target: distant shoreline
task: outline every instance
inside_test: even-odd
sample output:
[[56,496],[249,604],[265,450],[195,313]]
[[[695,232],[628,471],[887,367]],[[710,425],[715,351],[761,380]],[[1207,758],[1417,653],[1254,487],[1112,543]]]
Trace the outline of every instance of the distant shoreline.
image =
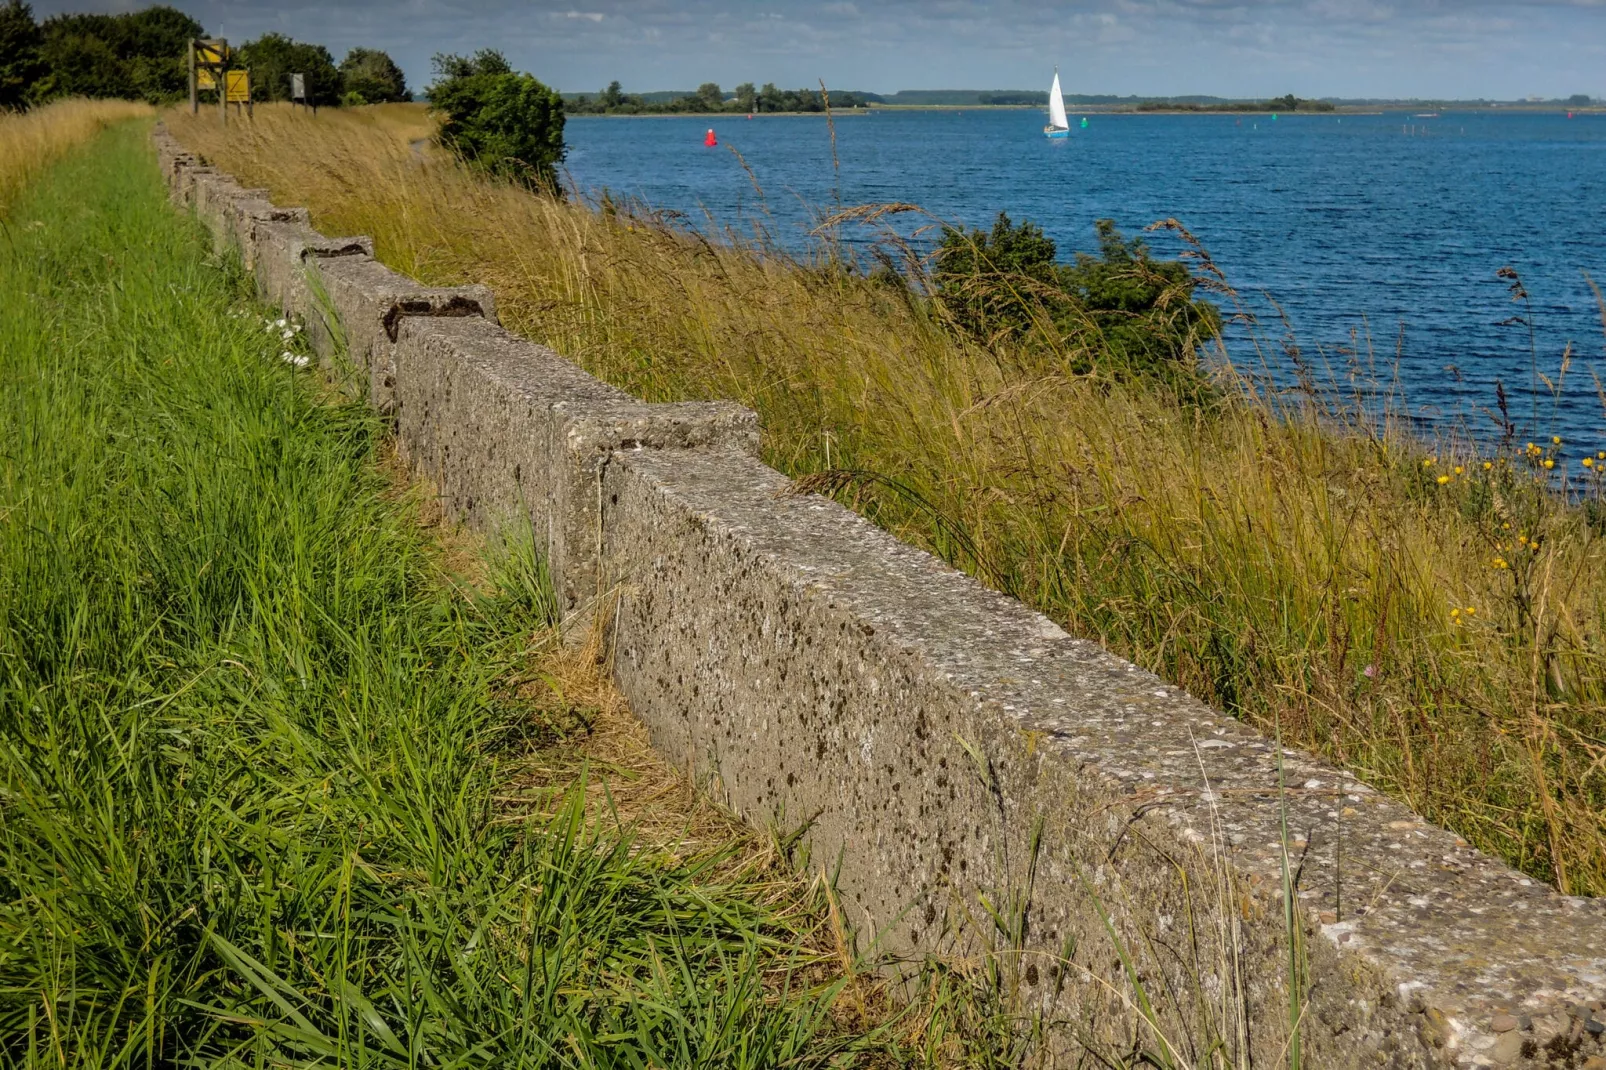
[[[867,107],[810,112],[723,112],[634,113],[624,114],[567,113],[566,120],[617,119],[697,119],[746,121],[750,118],[840,118],[869,115],[877,112],[1046,111],[1045,107],[1037,105],[887,105],[878,104]],[[1080,115],[1121,116],[1187,116],[1205,118],[1246,117],[1313,117],[1380,116],[1392,113],[1413,116],[1423,115],[1422,109],[1432,106],[1406,104],[1363,108],[1337,107],[1333,111],[1231,110],[1139,108],[1123,105],[1068,105],[1066,110]],[[1436,116],[1455,114],[1538,114],[1606,116],[1606,106],[1570,107],[1534,104],[1486,106],[1468,105],[1436,108]]]

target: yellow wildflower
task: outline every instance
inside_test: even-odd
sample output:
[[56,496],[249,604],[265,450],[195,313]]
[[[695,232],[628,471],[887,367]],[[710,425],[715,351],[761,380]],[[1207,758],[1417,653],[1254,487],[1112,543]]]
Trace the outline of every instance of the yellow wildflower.
[[1470,617],[1471,616],[1475,616],[1477,611],[1475,607],[1470,606],[1465,608],[1465,614]]
[[1456,465],[1453,470],[1455,475],[1461,475],[1465,472],[1463,466]]
[[1552,444],[1558,446],[1562,444],[1562,440],[1560,436],[1552,436]]
[[1458,608],[1453,608],[1450,613],[1451,619],[1458,619],[1461,615],[1461,610]]
[[1553,469],[1555,465],[1555,461],[1551,458],[1547,458],[1542,462],[1545,469]]
[[1482,466],[1485,471],[1491,470],[1493,466],[1491,461],[1484,461]]
[[1585,468],[1589,468],[1593,467],[1595,458],[1590,457],[1583,458],[1581,463]]
[[1441,485],[1449,484],[1452,478],[1449,474],[1444,475],[1437,476],[1437,483]]
[[1428,458],[1423,460],[1422,465],[1425,469],[1431,467],[1435,464],[1436,458]]
[[1505,569],[1509,567],[1508,562],[1502,557],[1496,557],[1492,563],[1492,567],[1496,569]]

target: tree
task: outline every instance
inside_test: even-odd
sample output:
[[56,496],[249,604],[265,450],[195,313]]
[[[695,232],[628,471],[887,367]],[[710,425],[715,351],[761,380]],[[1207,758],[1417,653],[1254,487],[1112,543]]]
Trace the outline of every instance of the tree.
[[179,99],[187,89],[187,41],[204,33],[201,24],[173,7],[160,6],[122,15],[60,15],[47,20],[41,27],[41,54],[50,72],[38,91],[40,96],[73,95],[143,99],[155,104]]
[[360,103],[386,103],[412,100],[403,73],[386,52],[367,48],[352,48],[339,66],[342,93],[345,98]]
[[600,96],[601,103],[604,110],[617,107],[625,102],[625,96],[622,91],[622,86],[618,80],[613,80],[607,87]]
[[738,108],[741,112],[753,113],[756,109],[757,94],[753,83],[747,82],[737,86],[734,92]]
[[427,90],[433,109],[441,115],[440,140],[464,159],[489,172],[510,177],[525,184],[556,191],[556,168],[564,156],[564,106],[560,95],[527,73],[513,73],[504,56],[493,50],[483,50],[471,58],[454,55],[436,55],[437,81]]
[[333,106],[340,103],[342,91],[340,75],[329,52],[324,46],[298,42],[282,34],[269,33],[240,47],[235,65],[251,69],[253,99],[259,101],[286,101],[291,99],[291,73],[303,73],[306,77],[306,88],[310,103],[316,106]]
[[1592,98],[1587,94],[1574,94],[1567,99],[1566,103],[1571,106],[1576,107],[1586,107],[1592,104]]
[[696,93],[696,98],[701,111],[719,111],[724,109],[724,96],[720,86],[716,83],[709,82],[700,85]]
[[784,96],[774,83],[766,83],[759,92],[759,110],[766,112],[776,112],[784,110]]
[[42,33],[34,20],[30,6],[18,0],[9,0],[0,10],[0,110],[20,109],[28,103],[36,86],[48,71],[41,54]]

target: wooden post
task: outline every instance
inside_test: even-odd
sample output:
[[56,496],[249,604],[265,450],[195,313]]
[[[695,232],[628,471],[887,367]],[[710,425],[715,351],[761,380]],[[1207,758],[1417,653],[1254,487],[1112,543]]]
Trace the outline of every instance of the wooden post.
[[188,49],[188,77],[189,99],[192,116],[198,112],[198,84],[196,64],[196,49],[194,39],[190,39]]

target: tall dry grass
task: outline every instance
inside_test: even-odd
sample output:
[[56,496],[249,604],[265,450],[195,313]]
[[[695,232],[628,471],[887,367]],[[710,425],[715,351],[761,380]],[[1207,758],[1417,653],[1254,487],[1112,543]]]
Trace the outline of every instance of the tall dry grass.
[[31,111],[15,113],[0,112],[0,218],[4,217],[18,194],[35,175],[75,146],[82,144],[113,123],[154,115],[154,109],[147,104],[120,100],[90,100],[76,98],[57,102]]
[[206,118],[170,117],[178,138],[251,185],[267,185],[281,202],[307,204],[324,230],[372,234],[386,263],[432,283],[489,282],[508,326],[565,353],[598,375],[651,399],[735,397],[761,412],[767,460],[789,474],[810,477],[871,518],[1209,700],[1331,757],[1487,850],[1573,894],[1606,893],[1606,600],[1601,513],[1569,506],[1550,489],[1558,470],[1581,476],[1599,501],[1598,464],[1584,469],[1574,443],[1539,442],[1486,457],[1450,442],[1429,447],[1392,422],[1345,424],[1324,401],[1248,401],[1231,380],[1218,401],[1196,404],[1159,385],[1068,373],[1074,354],[985,348],[960,342],[918,295],[823,263],[804,263],[683,233],[641,214],[556,201],[480,179],[416,141],[429,132],[422,109],[403,106],[304,116],[271,107],[224,131]]

